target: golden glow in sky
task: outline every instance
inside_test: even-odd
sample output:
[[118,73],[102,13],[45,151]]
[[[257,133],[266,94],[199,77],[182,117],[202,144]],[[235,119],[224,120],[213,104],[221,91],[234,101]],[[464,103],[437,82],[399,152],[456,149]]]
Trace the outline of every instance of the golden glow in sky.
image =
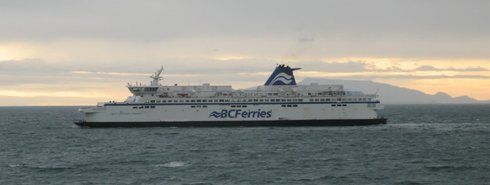
[[71,105],[80,104],[93,105],[96,101],[122,100],[130,95],[125,86],[128,82],[148,83],[150,74],[160,66],[164,67],[164,82],[170,84],[193,84],[210,83],[245,88],[263,84],[277,63],[303,68],[295,74],[298,81],[307,78],[321,78],[355,80],[369,80],[418,90],[428,94],[444,92],[454,97],[467,95],[480,100],[490,100],[490,42],[489,5],[487,1],[477,1],[470,3],[446,1],[358,1],[354,4],[349,1],[338,0],[281,2],[279,7],[276,1],[226,1],[218,0],[214,3],[203,1],[107,1],[46,1],[33,2],[9,1],[1,4],[0,10],[0,105]]

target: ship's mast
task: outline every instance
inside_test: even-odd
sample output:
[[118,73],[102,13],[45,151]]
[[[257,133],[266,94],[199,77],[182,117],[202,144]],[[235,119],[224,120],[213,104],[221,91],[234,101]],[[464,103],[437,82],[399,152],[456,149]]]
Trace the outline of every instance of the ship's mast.
[[162,80],[163,78],[164,77],[160,77],[160,76],[163,71],[163,66],[158,70],[151,76],[149,77],[153,79],[151,82],[151,86],[158,86],[159,84],[159,80]]

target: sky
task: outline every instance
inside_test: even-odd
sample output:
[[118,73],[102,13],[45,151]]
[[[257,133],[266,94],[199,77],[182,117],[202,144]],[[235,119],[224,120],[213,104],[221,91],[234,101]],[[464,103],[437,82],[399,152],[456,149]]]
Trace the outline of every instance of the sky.
[[418,90],[430,94],[445,92],[452,96],[467,95],[480,100],[490,99],[490,7],[490,1],[484,0],[311,0],[248,0],[244,1],[224,0],[191,1],[185,0],[166,1],[162,0],[97,0],[77,1],[55,0],[0,0],[0,106],[21,105],[92,105],[100,101],[123,100],[130,94],[126,87],[127,83],[150,83],[148,76],[160,67],[164,66],[164,84],[192,85],[206,83],[221,85],[231,85],[235,88],[246,88],[263,84],[278,63],[303,68],[295,74],[298,81],[308,77],[336,79],[369,80]]

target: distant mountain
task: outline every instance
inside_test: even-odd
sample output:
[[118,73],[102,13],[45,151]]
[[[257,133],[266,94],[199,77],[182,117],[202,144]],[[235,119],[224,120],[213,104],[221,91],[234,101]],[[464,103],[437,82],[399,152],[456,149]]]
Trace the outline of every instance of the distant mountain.
[[479,101],[473,98],[466,96],[452,97],[446,93],[442,92],[439,92],[433,95],[424,93],[420,91],[412,89],[394,86],[392,85],[370,81],[356,80],[341,80],[333,79],[311,78],[306,78],[298,84],[306,84],[315,83],[327,85],[328,84],[335,84],[344,85],[345,90],[357,91],[361,91],[365,93],[376,93],[380,95],[380,99],[382,103],[391,104],[420,104],[443,103],[490,103],[490,101]]

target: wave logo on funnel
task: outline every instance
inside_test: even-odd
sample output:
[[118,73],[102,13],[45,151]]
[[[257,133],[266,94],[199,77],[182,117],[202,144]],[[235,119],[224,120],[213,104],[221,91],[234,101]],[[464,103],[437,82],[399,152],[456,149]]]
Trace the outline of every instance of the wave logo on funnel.
[[292,76],[287,74],[283,72],[283,73],[278,74],[272,81],[271,84],[275,84],[279,81],[280,81],[284,84],[289,85],[293,81]]
[[269,85],[267,86],[276,85],[296,85],[296,82],[294,76],[293,71],[301,69],[299,68],[292,68],[288,66],[282,65],[278,65],[272,73],[264,85]]

